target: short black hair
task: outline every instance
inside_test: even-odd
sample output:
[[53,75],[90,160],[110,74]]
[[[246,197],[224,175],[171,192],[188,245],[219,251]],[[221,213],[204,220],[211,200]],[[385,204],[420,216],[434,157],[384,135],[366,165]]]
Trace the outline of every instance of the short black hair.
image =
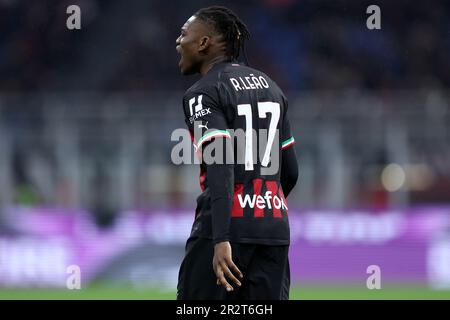
[[241,51],[243,52],[246,60],[247,60],[245,49],[245,43],[250,37],[250,33],[247,27],[233,11],[223,6],[212,6],[203,8],[196,12],[194,16],[212,26],[216,32],[223,36],[223,38],[227,45],[226,48],[226,54],[230,61],[237,60]]

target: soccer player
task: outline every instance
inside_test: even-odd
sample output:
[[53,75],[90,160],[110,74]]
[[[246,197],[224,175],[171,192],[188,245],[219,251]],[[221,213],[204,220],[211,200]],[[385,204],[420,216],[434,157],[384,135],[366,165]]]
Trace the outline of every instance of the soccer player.
[[[193,137],[196,153],[204,157],[208,147],[215,143],[223,149],[213,152],[219,160],[214,163],[200,162],[200,182],[203,193],[198,197],[195,218],[190,236],[186,244],[185,256],[180,268],[176,299],[288,299],[290,282],[288,251],[290,240],[287,203],[286,198],[296,183],[298,175],[298,167],[287,112],[288,102],[280,88],[266,74],[237,62],[240,53],[244,51],[244,44],[250,35],[246,26],[229,8],[214,6],[201,9],[188,19],[181,29],[181,34],[176,41],[176,49],[181,56],[179,66],[183,75],[200,73],[202,78],[186,91],[182,101],[186,123]],[[233,140],[231,132],[244,131],[245,141],[240,144]],[[265,132],[265,145],[257,142],[261,131]]]

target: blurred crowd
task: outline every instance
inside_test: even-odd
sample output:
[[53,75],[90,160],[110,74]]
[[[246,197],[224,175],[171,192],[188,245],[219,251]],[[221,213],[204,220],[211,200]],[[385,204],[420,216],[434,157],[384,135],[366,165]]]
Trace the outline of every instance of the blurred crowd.
[[[181,95],[194,81],[195,77],[182,77],[179,72],[175,41],[184,22],[198,9],[213,4],[205,0],[181,1],[60,0],[52,1],[0,0],[0,189],[0,206],[12,198],[18,203],[79,205],[87,203],[106,216],[119,206],[149,205],[162,202],[180,206],[191,205],[197,192],[196,169],[171,167],[169,138],[172,129],[185,126],[178,112]],[[299,136],[298,143],[302,180],[293,201],[299,205],[355,206],[373,203],[388,206],[389,198],[379,179],[382,168],[393,161],[417,166],[410,170],[419,182],[419,192],[413,197],[419,202],[450,201],[450,172],[448,161],[450,154],[449,108],[450,66],[450,1],[438,0],[432,2],[376,1],[381,9],[381,30],[369,30],[366,26],[368,1],[288,0],[243,1],[232,0],[225,3],[246,22],[252,36],[246,47],[249,64],[269,74],[283,89],[290,99],[292,128]],[[81,8],[81,30],[70,30],[66,27],[67,7],[74,4]],[[4,190],[13,185],[13,196]],[[112,203],[102,203],[99,199],[111,199]],[[412,199],[400,200],[395,203],[407,203]]]
[[[381,30],[367,30],[366,25],[368,2],[360,1],[267,0],[263,1],[227,1],[227,5],[242,17],[252,33],[252,38],[247,47],[250,64],[267,72],[286,90],[358,88],[380,89],[389,88],[445,87],[450,85],[450,19],[450,2],[443,0],[429,2],[378,1],[381,11]],[[0,91],[56,90],[134,90],[141,91],[185,89],[188,81],[179,76],[174,42],[182,24],[198,8],[209,5],[208,1],[143,1],[129,2],[92,0],[62,1],[48,1],[0,0]],[[82,15],[82,30],[70,31],[66,28],[67,5],[79,4]],[[94,82],[85,81],[86,69],[92,66],[105,75]]]

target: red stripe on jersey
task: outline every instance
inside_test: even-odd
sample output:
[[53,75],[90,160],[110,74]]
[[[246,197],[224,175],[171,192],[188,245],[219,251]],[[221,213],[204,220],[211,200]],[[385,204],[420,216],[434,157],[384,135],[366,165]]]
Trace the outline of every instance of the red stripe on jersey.
[[[271,191],[271,204],[273,212],[273,216],[276,218],[280,218],[282,217],[281,213],[280,208],[276,208],[274,204],[275,202],[273,198],[275,196],[278,194],[278,183],[275,181],[266,181],[267,191]],[[281,192],[281,187],[280,190]]]
[[206,189],[205,188],[204,182],[206,178],[206,172],[200,165],[200,170],[199,181],[202,192]]
[[235,184],[234,189],[234,194],[232,210],[231,216],[234,217],[243,217],[243,209],[240,204],[239,201],[238,196],[239,194],[242,198],[243,197],[243,193],[244,185],[242,184]]
[[286,206],[285,212],[287,216],[288,214],[288,205],[283,192],[282,188],[279,188],[279,195]]
[[264,217],[264,208],[258,208],[257,204],[259,199],[261,195],[261,191],[263,182],[263,180],[258,178],[253,180],[253,185],[255,198],[254,215],[255,218],[262,217]]

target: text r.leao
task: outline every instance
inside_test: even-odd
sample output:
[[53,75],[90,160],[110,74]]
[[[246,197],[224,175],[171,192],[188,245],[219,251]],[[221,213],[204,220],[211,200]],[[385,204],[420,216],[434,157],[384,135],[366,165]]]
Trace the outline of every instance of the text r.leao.
[[234,78],[230,77],[230,81],[236,91],[247,90],[261,89],[265,88],[269,88],[269,85],[266,79],[262,76],[257,77],[253,74],[249,74],[249,76],[241,77]]

